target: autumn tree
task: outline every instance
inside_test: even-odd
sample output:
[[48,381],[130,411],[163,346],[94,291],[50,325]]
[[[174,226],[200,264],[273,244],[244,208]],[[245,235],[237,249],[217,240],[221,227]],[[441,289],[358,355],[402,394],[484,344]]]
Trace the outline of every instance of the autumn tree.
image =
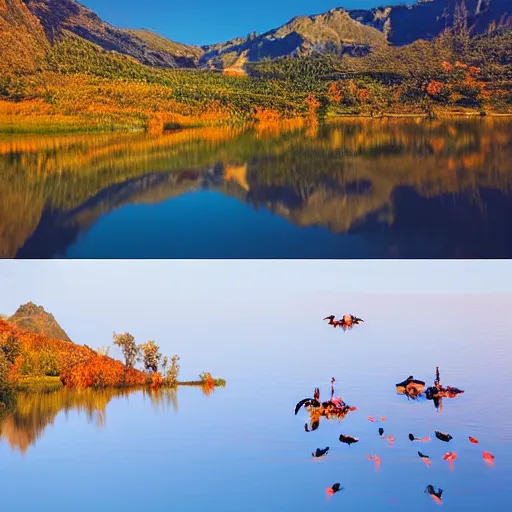
[[8,336],[5,340],[0,342],[0,347],[7,361],[12,364],[14,363],[16,358],[20,355],[21,351],[21,347],[18,338],[14,336]]
[[0,403],[3,407],[12,395],[12,390],[9,379],[10,369],[10,365],[2,350],[0,353]]
[[308,117],[311,119],[315,118],[316,120],[316,112],[318,108],[320,105],[320,103],[316,97],[311,93],[307,96],[306,101],[306,103],[308,107]]
[[328,87],[327,96],[330,102],[334,104],[339,104],[343,99],[343,95],[337,83],[335,82],[331,82]]
[[122,352],[125,359],[125,364],[127,368],[133,368],[138,360],[140,352],[140,348],[136,345],[134,336],[126,332],[125,333],[117,334],[114,331],[113,338],[113,344],[119,346]]
[[158,371],[158,368],[162,355],[160,351],[160,347],[156,344],[154,340],[151,340],[139,346],[142,354],[142,360],[145,368],[153,372],[154,373]]
[[171,363],[166,376],[165,380],[167,385],[174,387],[177,385],[180,370],[180,366],[178,362],[181,358],[177,355],[173,355],[171,358]]

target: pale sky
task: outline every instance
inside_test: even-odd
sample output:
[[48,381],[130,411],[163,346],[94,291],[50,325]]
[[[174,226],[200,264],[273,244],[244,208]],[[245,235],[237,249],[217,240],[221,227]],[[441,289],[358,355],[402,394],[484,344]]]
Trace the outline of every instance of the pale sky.
[[[278,332],[283,342],[277,349],[282,357],[291,346],[285,340],[290,334],[287,323],[303,324],[301,336],[314,335],[318,319],[329,314],[353,313],[361,317],[382,315],[382,301],[390,302],[385,298],[375,298],[375,294],[458,294],[454,307],[464,313],[463,294],[495,294],[493,300],[501,307],[500,321],[507,321],[503,316],[505,302],[512,305],[512,262],[507,260],[485,261],[463,260],[368,260],[362,261],[286,260],[0,260],[0,313],[10,315],[22,304],[31,301],[51,312],[74,341],[95,348],[112,342],[112,332],[130,331],[140,343],[153,338],[169,356],[175,351],[182,356],[182,368],[191,378],[206,367],[218,369],[218,375],[228,369],[223,350],[228,346],[231,358],[243,357],[245,348],[249,343],[272,346],[271,338]],[[510,294],[504,302],[495,296],[503,293]],[[115,349],[110,355],[121,357]]]

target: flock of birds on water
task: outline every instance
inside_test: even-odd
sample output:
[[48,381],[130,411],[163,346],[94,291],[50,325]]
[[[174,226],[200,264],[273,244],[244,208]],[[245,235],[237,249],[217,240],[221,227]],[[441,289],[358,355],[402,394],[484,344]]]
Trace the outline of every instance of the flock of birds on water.
[[[315,388],[313,397],[304,398],[295,405],[295,416],[302,407],[307,410],[310,416],[310,423],[304,424],[304,430],[309,433],[319,428],[320,417],[342,419],[350,412],[358,409],[345,403],[341,397],[335,397],[334,387],[335,379],[334,376],[331,380],[331,399],[321,402],[319,388]],[[453,398],[465,392],[453,386],[442,386],[440,382],[439,367],[436,367],[436,376],[433,385],[426,388],[425,382],[415,378],[411,375],[401,382],[396,384],[397,393],[405,395],[410,399],[417,399],[422,395],[428,400],[432,400],[436,408],[439,408],[442,398]],[[365,321],[351,314],[347,314],[337,321],[333,314],[323,319],[335,328],[339,327],[346,331]],[[437,504],[442,504],[443,489],[428,485],[424,490]],[[342,433],[339,437],[339,441],[350,446],[355,443],[359,442],[359,438]],[[434,430],[435,437],[441,442],[448,443],[454,438],[448,433]],[[329,497],[345,489],[337,482],[325,490],[328,497]],[[448,461],[451,470],[457,457],[457,453],[449,451],[444,454],[443,459]],[[330,447],[316,449],[312,454],[312,458],[322,458],[328,454]],[[395,439],[390,435],[384,436],[384,428],[379,427],[378,432],[380,437],[388,441],[389,445],[393,446]],[[432,465],[430,456],[418,450],[418,457],[428,466]],[[411,442],[431,442],[431,437],[419,438],[410,433],[408,437]],[[492,466],[495,458],[491,453],[483,450],[483,459]],[[373,461],[377,470],[379,469],[381,460],[378,455],[368,455],[367,459]],[[376,419],[369,415],[368,420],[373,423],[381,423],[386,421],[386,416]],[[469,442],[473,444],[479,444],[479,440],[469,435]]]

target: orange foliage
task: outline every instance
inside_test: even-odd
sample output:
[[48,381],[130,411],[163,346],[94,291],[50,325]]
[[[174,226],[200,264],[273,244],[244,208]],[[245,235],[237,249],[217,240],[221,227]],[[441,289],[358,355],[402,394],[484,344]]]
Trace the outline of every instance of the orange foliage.
[[473,75],[478,74],[481,72],[481,68],[473,66],[470,66],[469,69],[469,73]]
[[162,375],[158,372],[154,372],[152,375],[151,380],[151,388],[156,389],[163,385],[163,379]]
[[445,61],[443,61],[441,65],[444,72],[450,72],[452,70],[452,66],[449,62]]
[[307,96],[306,101],[306,103],[308,107],[308,113],[310,118],[312,117],[316,117],[316,111],[320,105],[320,103],[316,97],[311,93]]
[[343,95],[339,88],[337,82],[333,82],[329,84],[327,95],[328,99],[333,103],[335,103],[339,104],[343,99]]
[[163,133],[165,126],[163,113],[156,113],[154,116],[150,117],[147,123],[146,130],[148,134],[155,135],[159,135]]
[[266,109],[256,106],[254,111],[251,117],[256,121],[263,124],[271,123],[275,123],[279,121],[280,117],[279,113],[271,109]]
[[440,94],[442,90],[443,86],[443,84],[437,81],[433,80],[431,81],[430,81],[426,88],[427,93],[432,96],[436,96]]
[[47,367],[59,374],[64,385],[75,387],[102,387],[128,385],[141,385],[146,383],[147,376],[143,372],[133,369],[126,370],[122,362],[106,356],[100,356],[93,350],[86,346],[77,345],[71,342],[50,338],[42,334],[38,334],[23,330],[0,319],[0,337],[5,338],[12,336],[17,338],[21,346],[21,353],[15,360],[11,370],[11,378],[15,379],[23,374],[36,375],[43,373]]
[[231,68],[228,68],[224,69],[222,74],[225,76],[241,77],[246,76],[246,72],[245,71],[241,69]]
[[370,96],[370,95],[368,90],[363,88],[364,89],[359,89],[358,92],[359,99],[362,103],[366,103]]
[[463,69],[467,69],[468,67],[467,65],[459,61],[456,61],[455,63],[455,67]]

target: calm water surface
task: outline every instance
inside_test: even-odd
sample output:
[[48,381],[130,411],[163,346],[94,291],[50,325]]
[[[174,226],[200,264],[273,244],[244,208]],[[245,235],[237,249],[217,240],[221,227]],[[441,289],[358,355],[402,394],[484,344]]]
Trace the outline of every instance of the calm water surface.
[[361,120],[323,125],[317,131],[288,125],[272,129],[218,128],[174,132],[161,136],[126,134],[0,138],[0,182],[2,190],[0,209],[0,256],[11,258],[483,258],[512,258],[512,122],[500,119],[447,121],[383,120]]
[[[60,392],[43,396],[20,396],[17,410],[3,417],[0,424],[0,478],[2,482],[2,511],[177,510],[259,511],[363,510],[430,511],[439,506],[423,491],[428,484],[443,488],[445,511],[509,511],[512,500],[512,409],[510,368],[512,364],[510,345],[512,296],[508,295],[337,295],[327,293],[281,302],[272,298],[249,307],[233,319],[228,312],[211,321],[207,310],[204,318],[215,332],[214,341],[203,324],[190,322],[190,337],[179,351],[188,368],[199,363],[202,347],[215,342],[217,355],[209,355],[209,366],[227,379],[227,387],[207,396],[198,388],[180,387],[177,392]],[[331,376],[337,378],[337,390],[346,402],[359,408],[341,422],[321,420],[319,430],[305,433],[306,412],[293,416],[294,404],[319,386],[324,397],[328,396]],[[465,389],[465,394],[455,399],[445,399],[440,412],[428,401],[414,402],[396,394],[394,384],[411,373],[430,383],[439,364],[442,383]],[[321,320],[340,299],[351,304],[353,311],[368,321],[349,333],[327,327]],[[409,431],[419,437],[432,436],[435,428],[454,435],[449,445],[434,438],[430,443],[412,444],[407,438]],[[378,427],[367,420],[368,415],[389,418],[382,426],[397,439],[393,447],[378,436]],[[361,442],[349,448],[337,441],[340,433],[358,436]],[[339,481],[346,489],[327,501],[325,488]],[[311,451],[328,446],[332,449],[325,460],[313,461]],[[458,452],[453,472],[442,458],[446,451]],[[490,468],[481,458],[483,449],[495,454],[496,465]],[[425,466],[416,454],[418,449],[432,457],[432,467]],[[365,456],[377,453],[382,460],[379,472]],[[258,333],[246,328],[257,310]],[[479,446],[468,443],[469,434],[481,440]],[[301,318],[300,322],[287,321],[290,317]],[[167,329],[169,320],[160,320]]]

